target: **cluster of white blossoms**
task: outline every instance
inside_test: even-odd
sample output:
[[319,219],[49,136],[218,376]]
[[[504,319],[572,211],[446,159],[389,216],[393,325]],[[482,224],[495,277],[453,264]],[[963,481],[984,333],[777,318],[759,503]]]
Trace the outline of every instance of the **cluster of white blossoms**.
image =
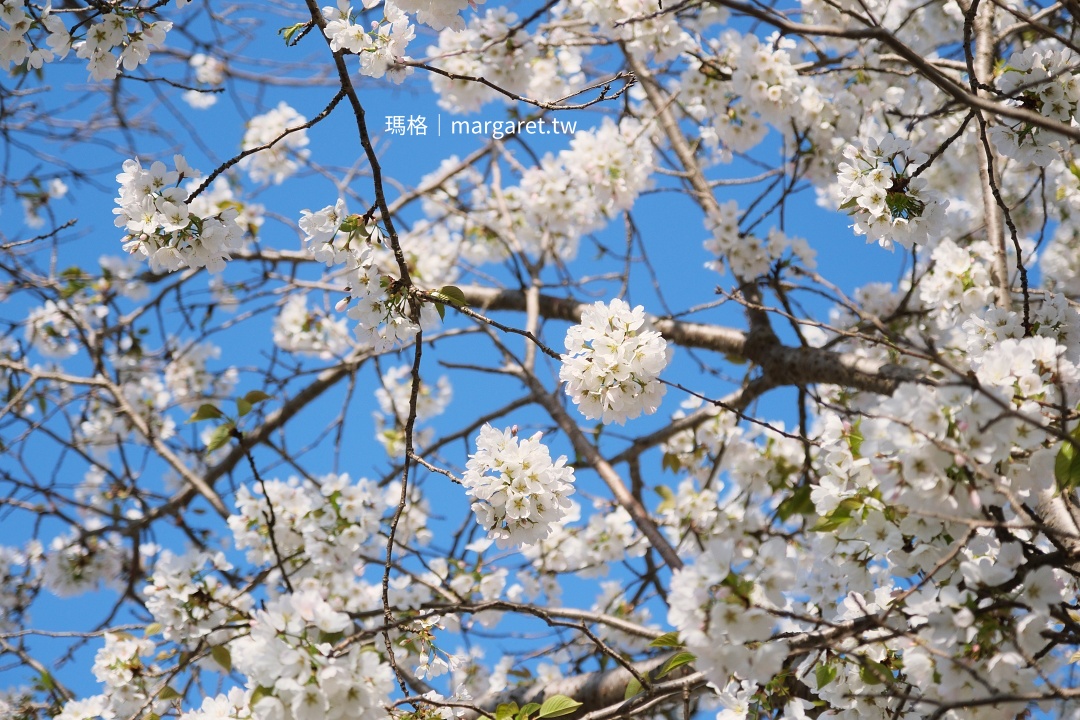
[[568,19],[582,18],[594,27],[589,32],[624,44],[629,51],[643,58],[652,55],[657,62],[670,60],[693,48],[696,44],[679,21],[668,13],[658,13],[648,0],[620,0],[614,3],[603,0],[572,0],[567,11]]
[[[1036,45],[1012,54],[997,77],[997,87],[1015,104],[1034,111],[1051,120],[1057,121],[1068,127],[1077,116],[1077,107],[1080,102],[1080,74],[1075,73],[1077,56],[1070,52],[1061,52]],[[1056,147],[1068,147],[1068,140],[1052,131],[1002,117],[990,130],[989,136],[998,151],[1021,162],[1044,167],[1060,156]]]
[[554,599],[560,590],[557,581],[545,585],[545,579],[550,580],[555,573],[576,573],[584,577],[604,575],[613,564],[644,555],[648,545],[647,540],[638,532],[630,515],[623,507],[598,506],[585,525],[572,525],[580,520],[581,508],[573,502],[561,521],[553,525],[550,536],[523,548],[522,553],[532,564],[532,569],[536,574],[535,578],[518,575],[523,587],[518,593],[535,598],[542,584],[549,599]]
[[772,229],[764,242],[752,235],[740,233],[739,228],[740,211],[737,201],[731,200],[710,210],[703,222],[711,233],[712,237],[704,241],[704,248],[717,259],[708,261],[704,266],[724,274],[726,261],[736,278],[749,279],[768,273],[774,263],[782,259],[789,251],[802,267],[813,270],[816,266],[815,252],[804,239],[789,236],[777,229]]
[[330,266],[352,262],[353,266],[366,266],[372,263],[372,243],[380,243],[383,235],[374,220],[363,218],[357,215],[349,215],[345,201],[339,198],[335,204],[314,212],[305,209],[301,211],[299,226],[304,233],[303,244],[316,260]]
[[295,173],[311,153],[307,148],[309,141],[306,128],[294,129],[305,124],[307,119],[282,100],[277,107],[263,114],[252,117],[248,123],[242,142],[242,149],[246,151],[265,146],[271,146],[240,159],[239,166],[247,171],[252,181],[257,183],[268,182],[279,184]]
[[189,192],[179,186],[182,179],[199,177],[200,173],[189,167],[183,155],[174,155],[175,169],[169,170],[162,161],[155,161],[148,169],[144,169],[138,159],[127,160],[117,178],[120,188],[117,202],[115,225],[126,230],[124,249],[132,254],[139,253],[148,258],[153,272],[174,271],[183,267],[196,268],[205,267],[214,274],[223,270],[231,252],[242,249],[243,231],[237,223],[238,211],[230,206],[203,217],[196,214],[188,202]]
[[53,358],[63,358],[75,355],[78,351],[77,337],[79,324],[89,320],[93,317],[88,307],[81,303],[72,304],[63,300],[47,300],[44,304],[29,313],[25,327],[25,334],[27,342],[45,356]]
[[[114,587],[122,580],[125,557],[120,538],[113,533],[102,535],[88,535],[82,539],[71,537],[59,536],[53,539],[45,556],[45,561],[42,570],[42,584],[58,597],[68,597],[99,588],[102,584]],[[95,517],[87,522],[87,531],[99,530],[102,524]]]
[[[415,37],[415,29],[399,3],[387,0],[381,5],[384,15],[383,22],[372,21],[369,29],[354,22],[356,18],[349,0],[338,0],[337,7],[325,7],[321,10],[326,21],[324,32],[334,53],[343,50],[359,56],[361,66],[361,74],[377,78],[387,75],[396,83],[401,83],[413,68],[402,65],[408,43]],[[371,8],[378,4],[378,0],[365,0],[364,8]]]
[[183,348],[172,350],[172,360],[165,366],[164,375],[165,386],[175,401],[185,410],[192,411],[208,400],[221,400],[227,397],[239,380],[238,372],[235,367],[229,367],[223,370],[211,370],[208,366],[208,361],[218,359],[221,355],[221,348],[209,342],[193,343]]
[[[224,82],[225,65],[222,61],[204,53],[196,53],[190,57],[189,64],[195,73],[196,82],[216,88]],[[217,102],[218,93],[202,91],[198,89],[192,89],[183,93],[181,97],[191,107],[197,109],[205,109],[213,105]]]
[[420,330],[437,326],[440,318],[432,303],[422,305],[419,312],[419,324],[412,319],[412,302],[407,298],[404,289],[396,289],[394,277],[379,274],[376,267],[360,267],[349,276],[350,295],[353,300],[347,312],[348,317],[357,321],[356,333],[361,343],[380,353],[411,340]]
[[[405,450],[405,425],[407,421],[413,384],[411,365],[403,365],[388,369],[380,375],[381,386],[374,392],[381,411],[373,413],[376,427],[376,438],[391,457],[401,457]],[[442,414],[452,398],[452,387],[447,377],[441,376],[434,387],[421,380],[417,395],[416,410],[416,419],[418,423]],[[414,446],[422,447],[430,443],[433,436],[433,428],[414,429]]]
[[234,623],[237,618],[244,618],[254,603],[249,593],[231,587],[216,574],[229,572],[234,569],[221,552],[215,554],[193,551],[178,555],[166,550],[161,553],[154,565],[149,584],[143,588],[147,609],[160,626],[163,639],[194,649],[201,641],[211,645],[219,645],[236,634]]
[[[235,222],[245,233],[256,236],[264,221],[265,208],[262,204],[244,201],[237,195],[238,183],[235,177],[218,176],[211,184],[189,202],[189,210],[192,215],[199,217],[209,217],[231,210],[236,211]],[[191,179],[185,187],[189,194],[194,193],[201,184],[197,179]]]
[[398,285],[392,276],[381,271],[374,249],[382,240],[383,236],[375,218],[349,214],[344,200],[340,199],[332,206],[327,206],[316,212],[302,209],[299,223],[304,235],[303,241],[306,248],[316,259],[329,265],[346,264],[349,297],[337,304],[336,309],[341,311],[348,307],[347,315],[358,322],[356,333],[361,345],[382,353],[400,342],[407,342],[422,328],[434,327],[438,322],[438,314],[432,303],[421,305],[418,324],[412,319],[412,302],[408,297],[407,289]]
[[[250,622],[249,633],[229,643],[233,667],[248,678],[249,686],[260,690],[249,698],[252,715],[257,718],[277,718],[281,720],[376,720],[387,715],[383,704],[393,689],[393,675],[389,665],[381,661],[373,646],[353,642],[345,652],[334,651],[334,643],[354,627],[349,615],[329,603],[316,585],[269,601],[263,609],[255,612]],[[213,717],[207,713],[198,717]]]
[[925,154],[913,151],[910,142],[888,133],[879,141],[870,137],[861,148],[849,144],[843,151],[849,162],[839,163],[838,176],[842,198],[840,209],[845,210],[855,219],[854,230],[857,235],[866,235],[868,242],[876,241],[883,247],[891,249],[895,242],[906,248],[934,243],[944,221],[944,209],[947,203],[926,192],[927,180],[914,176],[914,171],[929,159]]
[[344,318],[332,319],[327,312],[317,306],[308,306],[306,294],[295,294],[290,296],[275,319],[273,327],[273,339],[276,346],[286,351],[301,355],[312,355],[324,360],[340,357],[351,348],[349,332]]
[[670,591],[668,621],[677,628],[689,651],[697,656],[696,664],[718,688],[725,686],[732,675],[764,686],[780,670],[787,655],[787,646],[781,641],[766,642],[774,635],[778,620],[769,610],[785,604],[782,593],[795,584],[796,565],[789,556],[794,554],[782,538],[773,538],[758,546],[752,565],[739,555],[737,546],[729,540],[711,540],[696,561],[673,574]]
[[570,328],[565,339],[566,354],[562,356],[559,379],[566,383],[565,390],[587,419],[599,419],[606,424],[613,422],[623,425],[626,420],[656,411],[666,390],[658,377],[670,360],[667,344],[659,332],[650,329],[642,305],[632,309],[625,301],[615,298],[608,304],[598,301],[584,310],[581,323]]
[[64,197],[68,191],[67,185],[60,178],[54,178],[43,186],[36,179],[32,179],[35,189],[29,192],[23,191],[19,192],[23,205],[26,225],[31,228],[41,228],[46,221],[41,215],[41,211],[49,206],[50,202]]
[[[4,0],[0,5],[0,62],[5,68],[26,63],[27,69],[40,70],[44,65],[65,58],[73,47],[78,57],[87,61],[91,77],[97,81],[116,79],[121,67],[128,72],[147,62],[153,49],[163,47],[166,34],[173,26],[169,21],[147,22],[141,13],[126,11],[104,13],[86,29],[82,40],[74,43],[60,13],[54,13],[50,4],[34,8],[34,15],[29,14],[25,0]],[[133,31],[129,26],[131,19],[138,25]],[[176,6],[186,4],[185,0]]]
[[[129,18],[116,12],[103,15],[100,20],[89,27],[83,41],[73,44],[77,57],[87,60],[91,76],[95,81],[111,80],[117,77],[121,65],[125,71],[131,71],[148,61],[152,49],[163,47],[166,34],[172,27],[172,23],[167,21],[146,23],[136,15],[135,19],[139,26],[137,30],[131,31],[128,26]],[[122,47],[119,57],[115,56],[114,49]]]
[[485,0],[396,0],[398,6],[406,12],[415,14],[418,21],[428,25],[438,32],[445,29],[460,30],[465,29],[465,19],[459,14],[469,7],[476,9],[477,5],[483,4]]
[[574,470],[565,465],[567,458],[563,455],[553,463],[548,448],[540,442],[543,433],[538,432],[526,440],[519,440],[512,429],[500,431],[485,423],[477,437],[477,453],[470,455],[462,481],[469,495],[477,500],[471,505],[479,523],[500,548],[533,544],[550,535],[553,525],[563,518],[572,504],[568,496],[573,494]]
[[617,124],[607,118],[599,128],[576,132],[576,121],[558,123],[562,133],[575,132],[570,146],[556,155],[546,154],[538,164],[523,171],[520,185],[502,188],[502,201],[497,203],[491,188],[479,188],[474,197],[486,227],[520,244],[521,249],[537,255],[550,254],[567,261],[576,257],[580,237],[602,227],[620,212],[630,208],[649,184],[655,161],[649,127],[632,118],[625,118]]
[[[553,48],[539,45],[525,29],[520,27],[517,16],[505,8],[496,8],[470,20],[467,27],[460,30],[447,29],[440,33],[437,46],[428,47],[428,54],[439,59],[439,67],[451,74],[466,77],[484,77],[503,90],[544,101],[565,97],[582,84],[581,52],[573,47]],[[495,100],[511,101],[507,96],[486,85],[468,80],[431,73],[431,83],[439,98],[439,106],[453,113],[472,113],[488,102]]]
[[[40,69],[44,64],[66,56],[71,47],[71,38],[60,16],[52,13],[51,6],[40,12],[38,24],[26,11],[25,0],[6,0],[0,3],[0,43],[0,63],[5,68],[26,62],[29,69]],[[44,29],[48,34],[43,44],[41,37],[29,37],[30,31]]]

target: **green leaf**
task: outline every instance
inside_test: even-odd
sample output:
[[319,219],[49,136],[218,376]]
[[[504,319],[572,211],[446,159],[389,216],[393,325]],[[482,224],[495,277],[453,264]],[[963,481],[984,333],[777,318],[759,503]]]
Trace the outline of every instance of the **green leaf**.
[[894,677],[890,669],[881,663],[875,661],[863,656],[860,671],[860,678],[866,683],[870,685],[882,684],[887,681],[892,681]]
[[271,399],[271,396],[260,390],[252,390],[244,395],[243,399],[253,405]]
[[249,706],[254,707],[259,701],[265,697],[274,697],[274,691],[273,687],[259,686],[252,692],[251,700],[249,702]]
[[243,398],[238,398],[236,401],[237,408],[239,417],[243,417],[247,415],[252,409],[252,404]]
[[648,647],[655,647],[659,648],[663,647],[680,648],[684,645],[680,642],[677,631],[670,631],[653,640],[649,643]]
[[226,416],[215,406],[211,404],[202,404],[190,418],[185,422],[190,423],[211,419],[220,419]]
[[532,702],[534,703],[528,703],[519,710],[516,716],[517,720],[526,720],[533,713],[540,709],[541,705],[538,703]]
[[319,632],[318,643],[328,643],[332,645],[335,645],[345,637],[345,632],[333,632],[335,633]]
[[224,446],[229,441],[233,427],[232,423],[225,423],[215,429],[207,446],[207,453],[212,452]]
[[571,698],[564,695],[554,695],[544,701],[540,708],[538,718],[552,718],[559,717],[573,713],[582,703],[576,701]]
[[631,678],[624,693],[624,700],[628,700],[643,691],[641,683],[635,678]]
[[227,647],[220,645],[218,646],[214,646],[211,650],[211,656],[220,666],[224,668],[226,672],[231,672],[232,667],[231,654]]
[[51,674],[47,671],[41,671],[37,683],[42,690],[51,691],[56,689],[55,681]]
[[496,709],[495,720],[510,720],[515,716],[519,709],[516,702],[500,704]]
[[781,521],[786,521],[795,514],[804,515],[808,515],[814,513],[815,507],[811,499],[811,489],[809,485],[803,485],[795,489],[796,490],[777,507],[777,515]]
[[676,502],[675,496],[671,489],[665,485],[659,485],[654,488],[655,492],[663,498],[663,500],[657,508],[657,512],[663,512],[670,509],[674,509]]
[[[1067,491],[1080,486],[1080,454],[1073,442],[1064,441],[1056,457],[1054,471],[1056,481],[1060,491]],[[1068,436],[1075,442],[1080,443],[1080,425]]]
[[440,302],[434,302],[435,306],[441,320],[445,320],[445,304]]
[[164,627],[159,623],[150,623],[145,629],[144,634],[145,637],[150,637],[161,633]]
[[681,651],[672,656],[663,666],[660,671],[655,675],[658,680],[677,668],[692,662],[697,659],[695,655],[687,651]]
[[442,286],[438,292],[439,295],[446,299],[447,302],[457,307],[462,307],[467,305],[466,299],[464,293],[457,287],[452,285]]
[[170,686],[165,686],[158,694],[157,700],[165,701],[177,698],[181,698],[182,694]]
[[294,25],[278,29],[278,34],[282,35],[287,46],[293,45],[296,41],[294,38],[298,32],[306,27],[306,23],[296,23]]
[[815,671],[815,676],[817,683],[817,691],[826,686],[836,678],[838,671],[834,665],[826,664],[818,666]]

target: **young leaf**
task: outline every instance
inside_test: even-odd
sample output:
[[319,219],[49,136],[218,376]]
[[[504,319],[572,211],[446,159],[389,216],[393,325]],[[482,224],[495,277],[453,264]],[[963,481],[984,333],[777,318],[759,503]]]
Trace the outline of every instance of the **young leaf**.
[[518,712],[516,716],[516,720],[526,720],[533,713],[540,709],[541,705],[538,703],[526,703]]
[[238,398],[236,401],[237,408],[239,417],[244,417],[250,412],[252,408],[252,404],[243,398]]
[[232,667],[231,654],[227,647],[221,645],[212,647],[211,651],[211,655],[217,664],[224,668],[226,672],[231,672]]
[[826,686],[836,678],[838,671],[834,665],[828,664],[818,665],[815,671],[815,675],[818,690]]
[[660,671],[656,674],[656,678],[661,678],[677,668],[692,662],[697,659],[695,655],[687,651],[681,651],[672,656],[664,665]]
[[[1063,441],[1055,461],[1054,473],[1059,491],[1066,492],[1080,485],[1080,454],[1072,442]],[[1070,438],[1074,441],[1080,442],[1080,426],[1070,434]]]
[[890,669],[881,663],[875,661],[863,656],[860,671],[860,678],[869,685],[881,684],[887,681],[892,681],[894,677]]
[[244,395],[244,400],[253,405],[266,400],[271,399],[271,396],[260,390],[251,390]]
[[519,709],[516,702],[500,704],[496,709],[495,720],[510,720],[515,716]]
[[218,419],[226,417],[217,407],[211,404],[202,404],[190,418],[185,422],[190,423],[211,419]]
[[660,648],[664,647],[679,648],[683,646],[679,639],[677,631],[670,631],[653,640],[649,643],[648,647],[655,647]]
[[628,700],[641,692],[643,688],[640,682],[635,678],[631,678],[624,693],[624,700]]
[[157,699],[163,701],[182,697],[181,693],[170,686],[165,686],[158,694]]
[[462,307],[467,305],[466,299],[463,292],[458,287],[451,285],[441,287],[437,294],[441,296],[449,303],[457,307]]
[[564,695],[554,695],[544,701],[540,708],[538,718],[552,718],[564,716],[574,712],[582,703],[576,701],[571,698]]
[[207,453],[212,452],[222,447],[228,443],[233,427],[232,423],[225,423],[215,429],[207,446]]

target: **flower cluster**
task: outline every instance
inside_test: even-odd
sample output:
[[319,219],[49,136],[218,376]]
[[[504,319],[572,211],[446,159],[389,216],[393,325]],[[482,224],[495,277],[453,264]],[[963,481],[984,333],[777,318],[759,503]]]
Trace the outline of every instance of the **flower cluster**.
[[182,643],[193,649],[204,637],[207,644],[219,644],[234,635],[226,626],[239,616],[244,616],[254,605],[251,597],[221,581],[214,572],[227,572],[233,569],[222,553],[216,554],[193,552],[178,556],[165,550],[154,564],[150,583],[142,590],[146,597],[146,608],[161,627],[161,635],[167,640]]
[[[376,428],[376,438],[386,449],[388,454],[394,457],[402,456],[405,449],[405,426],[407,421],[413,384],[412,379],[412,367],[406,364],[388,369],[381,374],[382,386],[374,392],[382,413],[374,413]],[[416,403],[416,421],[420,422],[442,414],[452,398],[452,388],[446,376],[441,376],[434,387],[421,380]],[[430,443],[433,433],[431,427],[415,430],[414,445],[423,446]]]
[[[189,65],[195,70],[195,78],[197,82],[216,88],[222,84],[224,80],[225,65],[221,60],[202,53],[195,53],[189,60]],[[202,91],[197,88],[183,92],[182,99],[195,109],[205,109],[217,103],[217,93]]]
[[642,305],[632,309],[624,300],[614,299],[608,304],[598,301],[583,311],[581,324],[570,327],[565,338],[566,354],[562,356],[560,379],[566,383],[566,392],[587,418],[622,424],[628,419],[655,412],[666,390],[657,378],[669,362],[667,343],[658,332],[649,329]]
[[[99,81],[117,78],[121,65],[125,71],[131,71],[148,61],[152,49],[163,47],[166,34],[172,27],[172,22],[164,21],[147,23],[138,18],[139,28],[135,31],[129,30],[127,17],[116,12],[103,15],[100,20],[88,29],[84,40],[74,45],[77,57],[87,60],[91,76]],[[61,41],[63,36],[58,25],[55,33]],[[114,53],[114,49],[123,46],[119,58]]]
[[152,699],[164,683],[155,677],[159,674],[155,666],[145,664],[142,659],[155,653],[156,648],[152,641],[145,638],[139,639],[123,633],[105,633],[105,645],[96,653],[92,670],[97,680],[105,685],[109,708],[108,713],[103,713],[104,717],[131,716],[148,705],[158,705]]
[[327,312],[316,306],[308,306],[306,295],[296,294],[289,297],[274,321],[273,330],[273,339],[276,346],[284,350],[301,355],[311,355],[327,360],[340,356],[350,348],[349,330],[344,319],[332,319]]
[[21,196],[25,215],[25,221],[28,227],[39,228],[43,226],[45,221],[40,212],[49,205],[50,201],[62,198],[68,193],[68,187],[60,178],[53,178],[43,188],[40,182],[35,179],[31,180],[36,187],[33,191],[17,193]]
[[811,269],[815,267],[815,253],[804,239],[789,237],[778,229],[771,230],[765,242],[752,235],[741,233],[739,229],[740,210],[737,201],[731,200],[710,210],[704,221],[705,226],[711,233],[712,237],[704,241],[704,248],[717,259],[708,261],[705,266],[721,273],[725,272],[725,261],[737,278],[748,279],[768,273],[773,264],[783,258],[788,251],[805,267]]
[[219,210],[212,215],[199,217],[188,203],[188,191],[179,186],[181,179],[198,177],[199,172],[190,168],[182,155],[174,155],[175,170],[169,170],[162,161],[155,161],[148,169],[144,169],[138,159],[124,161],[122,173],[116,176],[121,188],[116,202],[120,207],[114,209],[115,225],[128,231],[123,248],[132,254],[137,252],[148,258],[153,272],[173,271],[183,267],[197,268],[204,267],[215,273],[223,270],[231,252],[242,248],[243,231],[237,223],[238,211],[231,207]]
[[[103,536],[88,536],[81,540],[61,536],[54,538],[46,555],[42,575],[42,584],[58,597],[68,597],[96,589],[103,584],[115,585],[123,580],[124,554],[119,538],[111,533]],[[100,527],[100,522],[90,521],[86,530],[93,530]]]
[[172,354],[172,359],[165,368],[164,379],[168,391],[179,405],[186,410],[193,411],[200,404],[209,400],[219,400],[227,397],[239,379],[237,369],[231,367],[221,371],[213,371],[208,368],[208,361],[221,357],[221,348],[211,343],[193,343],[183,348],[174,350]]
[[[1058,121],[1068,128],[1077,115],[1077,109],[1080,102],[1080,74],[1075,74],[1076,60],[1072,53],[1030,47],[1023,51],[1013,52],[996,80],[998,88],[1020,106],[1033,110],[1049,119]],[[991,127],[989,135],[998,151],[1021,162],[1044,167],[1060,155],[1052,146],[1065,139],[1054,132],[1022,122],[1012,122],[1003,118],[1001,123]]]
[[392,276],[379,274],[376,267],[361,267],[350,275],[350,294],[353,301],[347,312],[348,317],[357,321],[356,333],[361,343],[372,348],[378,353],[385,352],[399,343],[405,343],[412,339],[420,330],[436,326],[440,318],[431,302],[420,306],[419,324],[412,319],[414,302]]
[[[758,547],[759,561],[766,568],[755,579],[747,568],[738,568],[742,563],[731,541],[712,540],[695,562],[676,572],[671,582],[668,621],[677,628],[688,649],[697,656],[697,664],[718,687],[724,687],[732,675],[764,685],[779,671],[787,654],[787,648],[783,642],[764,642],[772,637],[777,620],[768,610],[780,599],[778,590],[790,587],[795,581],[795,563],[789,559],[785,540],[774,538]],[[766,592],[765,587],[773,587],[773,592]]]
[[[377,78],[387,75],[396,83],[402,82],[413,69],[402,64],[408,43],[415,37],[415,30],[399,3],[387,2],[383,4],[384,22],[373,21],[369,29],[354,22],[356,18],[348,0],[338,0],[337,7],[325,7],[322,11],[326,22],[324,32],[334,53],[343,50],[357,55],[360,60],[361,74]],[[364,1],[365,7],[372,7],[376,2]]]
[[564,517],[571,503],[567,496],[573,494],[574,470],[565,466],[566,457],[562,456],[553,463],[548,448],[540,442],[542,432],[520,442],[513,430],[498,431],[485,423],[477,440],[477,453],[470,455],[462,481],[469,495],[477,499],[472,506],[478,522],[495,540],[498,547],[503,548],[515,545],[530,545],[548,536],[554,524]]
[[[321,478],[320,483],[270,480],[263,484],[267,497],[254,494],[245,485],[237,494],[237,514],[228,518],[237,549],[246,550],[249,563],[272,565],[276,563],[275,548],[285,558],[297,558],[297,563],[289,562],[285,566],[293,578],[322,577],[349,568],[363,567],[357,554],[377,533],[383,515],[390,506],[377,486],[364,478],[352,483],[347,475]],[[272,510],[275,519],[272,542],[266,520]],[[315,558],[315,562],[302,562],[302,555],[305,551]]]
[[381,243],[382,233],[373,219],[349,214],[344,200],[339,198],[335,204],[314,212],[305,209],[301,211],[299,225],[304,234],[303,243],[316,260],[329,266],[347,263],[351,261],[360,266],[370,265],[372,258],[371,243]]
[[242,142],[242,150],[263,149],[245,157],[239,163],[240,167],[246,170],[252,181],[279,184],[295,173],[310,154],[306,147],[309,142],[306,129],[301,127],[307,120],[283,100],[275,109],[254,117],[249,121]]
[[342,719],[373,720],[386,716],[382,704],[392,691],[393,675],[389,665],[382,662],[372,646],[352,643],[345,652],[335,651],[333,643],[351,630],[353,625],[349,615],[329,603],[318,589],[313,587],[276,598],[266,603],[265,609],[256,611],[250,623],[250,633],[229,643],[233,666],[247,677],[251,685],[259,688],[258,698],[254,694],[250,700],[253,717],[286,720]]
[[927,181],[913,172],[927,160],[927,156],[913,151],[910,143],[889,133],[879,141],[871,138],[860,148],[850,144],[843,152],[849,162],[839,163],[838,176],[842,198],[840,209],[848,211],[855,219],[854,230],[857,235],[866,235],[869,242],[876,241],[883,247],[892,249],[893,241],[906,248],[931,243],[940,230],[946,203],[925,192]]
[[602,227],[620,211],[628,209],[648,186],[654,167],[654,153],[648,127],[635,119],[627,118],[617,124],[608,119],[598,128],[576,132],[576,121],[560,125],[562,132],[575,132],[570,147],[556,155],[544,155],[539,164],[524,171],[519,185],[503,188],[501,201],[496,202],[491,188],[479,188],[473,194],[476,203],[475,220],[485,232],[494,232],[528,252],[541,256],[550,254],[563,260],[571,260],[576,256],[581,236]]
[[483,4],[484,0],[419,0],[396,0],[396,5],[406,12],[416,14],[418,21],[428,25],[438,32],[447,28],[459,31],[465,29],[465,22],[460,13],[468,7],[475,9],[478,4]]
[[6,28],[0,25],[0,62],[6,68],[26,62],[29,69],[40,69],[44,64],[66,56],[71,46],[71,38],[60,16],[52,13],[49,5],[39,15],[40,24],[48,33],[45,43],[49,48],[42,47],[41,38],[28,38],[31,30],[39,27],[27,12],[24,0],[7,0],[0,4],[0,22],[7,24]]
[[[463,77],[485,77],[499,87],[511,92],[531,96],[530,83],[533,75],[531,66],[540,52],[526,30],[515,32],[509,42],[494,42],[499,38],[507,37],[518,17],[504,8],[496,8],[472,19],[466,28],[444,30],[439,36],[439,45],[428,48],[429,54],[441,57],[440,67],[449,73]],[[431,77],[432,86],[439,98],[439,106],[454,113],[466,113],[476,111],[485,103],[505,96],[483,84],[433,73]]]

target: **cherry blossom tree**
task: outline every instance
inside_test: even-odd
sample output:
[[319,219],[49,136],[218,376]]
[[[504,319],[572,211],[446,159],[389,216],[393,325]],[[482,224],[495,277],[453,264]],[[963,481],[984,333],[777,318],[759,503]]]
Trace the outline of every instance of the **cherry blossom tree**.
[[[1080,163],[1073,150],[1080,137],[1080,4],[1010,0],[724,0],[378,1],[229,3],[206,0],[0,0],[0,127],[4,136],[0,236],[0,715],[6,718],[193,720],[664,718],[1080,718],[1080,431]],[[425,120],[383,124],[387,98],[436,98],[439,125],[474,135],[469,154],[393,153]]]

